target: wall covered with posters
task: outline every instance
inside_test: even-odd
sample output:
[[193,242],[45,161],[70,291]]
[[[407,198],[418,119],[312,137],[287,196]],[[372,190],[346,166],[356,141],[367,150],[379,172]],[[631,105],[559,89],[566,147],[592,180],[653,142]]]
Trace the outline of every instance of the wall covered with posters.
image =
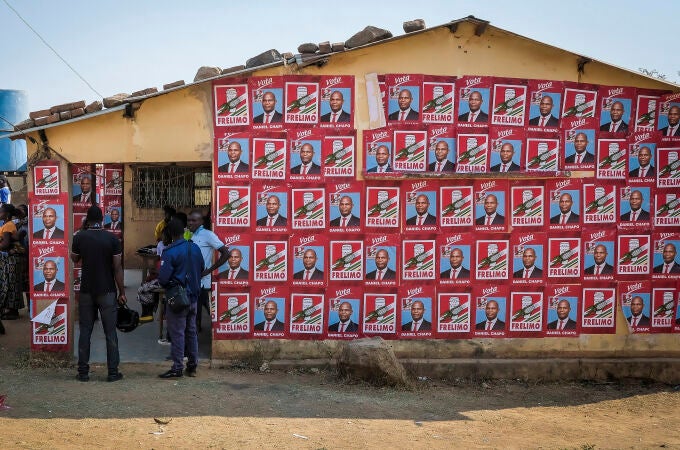
[[231,260],[219,270],[213,292],[214,338],[219,340],[244,338],[343,339],[378,335],[388,339],[430,339],[574,337],[589,334],[614,334],[623,322],[631,333],[679,333],[680,227],[680,132],[675,132],[680,116],[680,95],[661,91],[563,82],[475,76],[450,77],[390,73],[379,77],[386,127],[362,131],[363,155],[359,158],[354,125],[356,80],[350,75],[249,77],[214,82],[215,146],[215,231],[230,249]]

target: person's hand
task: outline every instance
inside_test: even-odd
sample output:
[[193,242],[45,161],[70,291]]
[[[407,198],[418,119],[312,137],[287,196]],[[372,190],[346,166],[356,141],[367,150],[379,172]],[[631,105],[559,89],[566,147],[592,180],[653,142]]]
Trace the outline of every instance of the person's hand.
[[123,305],[127,303],[127,299],[125,294],[123,293],[121,293],[118,297],[118,303],[121,305]]

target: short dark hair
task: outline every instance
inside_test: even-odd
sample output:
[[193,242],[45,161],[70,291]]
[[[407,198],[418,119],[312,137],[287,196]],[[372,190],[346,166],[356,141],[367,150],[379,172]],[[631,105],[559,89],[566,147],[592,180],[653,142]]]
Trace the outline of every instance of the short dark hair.
[[94,205],[89,207],[87,211],[86,219],[89,224],[98,223],[103,221],[103,215],[102,211],[98,206]]
[[174,216],[174,217],[182,222],[185,229],[187,227],[188,219],[187,214],[183,212],[177,212]]
[[173,239],[183,236],[185,227],[179,219],[175,217],[173,217],[166,226],[166,228]]
[[171,215],[174,215],[176,212],[175,208],[169,205],[164,205],[163,208],[164,213]]

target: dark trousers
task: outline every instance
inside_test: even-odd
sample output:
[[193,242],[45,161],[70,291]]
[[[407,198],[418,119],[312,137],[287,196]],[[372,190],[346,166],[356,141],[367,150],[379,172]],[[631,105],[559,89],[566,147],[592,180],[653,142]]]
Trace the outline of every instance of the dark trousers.
[[80,333],[78,345],[78,372],[82,374],[89,374],[90,342],[96,316],[98,310],[100,316],[106,339],[108,373],[113,374],[117,373],[120,360],[116,328],[117,318],[117,305],[116,294],[112,292],[94,296],[88,293],[81,292],[79,298],[79,321]]
[[210,299],[211,289],[207,288],[201,288],[199,295],[197,312],[196,319],[197,327],[201,329],[202,323],[202,310],[204,306],[210,315]]
[[170,308],[166,308],[166,316],[168,332],[171,339],[171,354],[173,362],[172,370],[176,371],[183,370],[184,366],[183,360],[185,353],[185,347],[188,360],[187,367],[196,367],[198,363],[198,347],[196,321],[197,306],[197,302],[193,302],[190,307],[178,313],[173,312]]

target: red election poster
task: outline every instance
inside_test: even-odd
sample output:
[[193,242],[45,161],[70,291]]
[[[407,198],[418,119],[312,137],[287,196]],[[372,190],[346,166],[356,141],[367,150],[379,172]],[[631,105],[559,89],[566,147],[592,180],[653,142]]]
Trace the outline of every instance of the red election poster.
[[293,275],[292,286],[314,287],[322,287],[326,285],[327,259],[328,254],[326,237],[322,234],[300,235],[297,234],[290,237],[289,241],[291,248],[291,256]]
[[654,183],[656,179],[655,163],[656,147],[657,149],[655,133],[648,131],[643,131],[631,134],[628,139],[628,170],[627,179],[629,185],[650,185]]
[[287,313],[289,310],[289,295],[287,285],[270,285],[265,287],[251,287],[250,294],[253,300],[253,337],[258,338],[282,338],[287,336]]
[[475,261],[473,253],[475,246],[475,241],[473,233],[459,233],[448,235],[439,235],[437,242],[439,265],[439,279],[440,285],[455,285],[470,286],[471,284],[471,266]]
[[32,270],[30,270],[31,280],[31,298],[35,300],[52,299],[60,298],[68,295],[68,287],[70,284],[70,277],[67,269],[68,267],[67,258],[68,252],[65,246],[57,245],[53,245],[39,246],[34,244],[31,248],[30,261]]
[[402,208],[404,215],[402,220],[405,225],[404,231],[408,233],[413,232],[423,233],[424,232],[438,232],[438,226],[437,207],[438,203],[437,199],[439,182],[432,180],[404,180],[402,183],[402,189],[404,196],[404,202],[405,208]]
[[295,291],[290,294],[291,302],[290,300],[289,333],[297,338],[319,338],[324,334],[325,326],[324,318],[325,316],[325,297],[323,293],[301,292]]
[[104,170],[104,195],[114,195],[123,196],[123,165],[107,164]]
[[364,186],[362,182],[348,180],[347,182],[326,183],[326,188],[328,205],[329,233],[360,233],[363,229],[362,224],[363,198]]
[[[475,277],[477,281],[488,280],[509,280],[509,241],[506,239],[478,239],[476,242],[475,254],[476,258],[476,268]],[[481,237],[495,237],[498,235],[480,236]]]
[[619,210],[620,216],[618,225],[619,229],[649,229],[651,221],[650,208],[652,197],[652,188],[645,186],[636,185],[638,186],[625,186],[619,187]]
[[354,281],[361,282],[364,278],[364,263],[363,240],[347,240],[343,239],[338,241],[331,240],[329,244],[329,258],[330,272],[329,281],[351,282]]
[[630,119],[635,117],[634,104],[636,89],[632,87],[623,87],[599,86],[600,110],[600,131],[611,136],[626,136],[628,132],[634,130]]
[[541,133],[544,135],[540,137],[530,133],[526,141],[525,154],[525,171],[530,173],[533,172],[557,172],[560,168],[560,159],[561,149],[559,133]]
[[319,120],[319,95],[320,91],[318,77],[310,76],[284,76],[285,85],[284,89],[285,101],[285,107],[284,122],[288,125],[300,126],[311,125],[316,125]]
[[651,331],[651,322],[650,318],[651,302],[651,283],[647,280],[642,281],[637,280],[635,281],[622,281],[618,282],[618,289],[621,308],[629,329],[634,333],[647,333]]
[[92,204],[99,203],[95,191],[94,172],[94,168],[92,164],[71,164],[72,178],[72,204],[74,212],[81,212],[85,213]]
[[580,230],[581,226],[581,196],[582,184],[580,179],[576,178],[550,179],[545,181],[545,186],[549,202],[549,229],[562,231],[569,230]]
[[74,292],[78,293],[80,291],[80,287],[82,274],[82,267],[75,267],[74,266],[72,275],[73,277],[73,286]]
[[393,134],[391,129],[385,128],[380,128],[373,130],[365,130],[363,134],[364,152],[364,167],[363,171],[367,178],[376,177],[389,177],[394,171],[392,164],[392,140]]
[[284,184],[263,184],[253,186],[253,197],[255,204],[253,209],[255,216],[256,232],[275,233],[287,233],[289,229],[289,200],[288,186]]
[[323,137],[320,130],[298,128],[288,130],[287,134],[288,142],[290,171],[289,180],[292,181],[320,182],[323,178],[322,157],[322,147],[321,143]]
[[521,84],[523,80],[512,79],[508,80],[501,79],[497,79],[493,87],[493,104],[491,125],[524,127],[527,110],[527,85]]
[[584,229],[581,234],[583,246],[583,280],[610,280],[614,279],[616,261],[616,230],[611,228],[606,229],[598,227]]
[[365,225],[366,229],[391,229],[395,231],[399,231],[399,222],[401,206],[400,205],[400,187],[387,186],[366,186],[366,202]]
[[103,210],[104,216],[104,229],[105,229],[113,233],[121,240],[124,227],[122,209],[122,196],[107,196],[104,201],[104,206]]
[[490,172],[497,173],[516,173],[520,172],[522,162],[523,148],[525,140],[524,128],[511,128],[491,127],[489,135],[491,143],[491,149],[489,158]]
[[475,209],[474,213],[475,219],[475,229],[479,231],[506,231],[508,226],[509,218],[507,212],[507,202],[508,182],[505,180],[497,180],[479,179],[474,181],[474,187]]
[[615,288],[611,287],[607,284],[590,284],[583,284],[582,303],[581,334],[614,334],[616,330],[616,322],[615,318],[616,308]]
[[548,279],[554,282],[567,278],[580,279],[581,275],[581,262],[582,258],[581,249],[581,240],[579,237],[559,236],[561,237],[550,237],[548,240],[548,253],[547,257],[548,267]]
[[86,212],[74,212],[73,215],[73,221],[72,221],[74,229],[74,234],[80,229],[82,228],[84,223],[86,219]]
[[322,164],[324,177],[349,177],[354,178],[356,173],[355,170],[356,150],[355,152],[356,132],[353,130],[337,130],[335,134],[329,134],[331,130],[326,130],[327,134],[323,137],[321,142],[322,150]]
[[507,336],[507,331],[508,311],[510,306],[508,303],[508,287],[501,285],[486,285],[482,286],[476,286],[473,290],[473,300],[475,308],[473,320],[475,324],[473,333],[474,337],[480,337],[501,338]]
[[433,320],[437,316],[435,292],[433,286],[409,285],[400,286],[398,298],[401,316],[399,337],[402,339],[415,339],[434,338]]
[[486,173],[488,170],[490,153],[489,140],[489,136],[484,127],[469,131],[460,129],[456,137],[457,156],[456,173]]
[[514,287],[510,295],[509,324],[508,337],[539,337],[543,334],[545,310],[544,309],[543,290],[539,288],[533,287],[529,290],[523,290],[519,287]]
[[250,296],[250,292],[234,291],[229,291],[225,289],[219,289],[217,299],[216,311],[217,313],[217,321],[214,327],[214,331],[216,339],[236,338],[242,338],[250,334],[252,330],[252,318]]
[[65,193],[55,198],[44,199],[35,196],[31,194],[29,198],[31,226],[30,230],[32,238],[31,247],[44,244],[54,247],[55,246],[65,245],[65,239],[69,232],[68,227],[68,222],[65,215],[65,204],[67,200]]
[[448,230],[452,232],[463,227],[470,227],[474,224],[473,207],[473,186],[446,182],[446,186],[440,184],[439,193],[439,207],[440,227],[444,230]]
[[392,125],[399,124],[418,124],[421,120],[420,114],[421,110],[421,91],[423,80],[423,75],[407,74],[385,74],[385,80],[387,85],[388,101],[387,105],[388,109],[387,122]]
[[353,75],[325,75],[320,77],[320,86],[321,90],[320,105],[320,127],[348,128],[353,128],[355,104],[354,92],[355,80]]
[[651,328],[652,332],[665,333],[671,332],[675,322],[676,300],[678,291],[676,287],[670,284],[666,286],[660,283],[654,283],[652,291],[652,305]]
[[605,179],[626,180],[628,172],[627,166],[628,160],[627,147],[627,143],[625,139],[605,139],[599,138],[597,145],[597,163],[596,178],[601,179]]
[[289,267],[288,256],[288,241],[282,241],[266,240],[264,241],[254,240],[253,245],[253,258],[254,272],[253,281],[269,283],[279,281],[284,282],[288,280],[288,271]]
[[246,180],[250,179],[251,173],[249,164],[251,151],[251,134],[246,132],[237,132],[235,133],[224,133],[222,137],[216,137],[215,142],[215,151],[214,160],[216,168],[215,176],[215,180],[220,182],[224,181],[228,182],[232,180]]
[[657,107],[657,114],[658,120],[657,127],[662,137],[662,141],[677,141],[680,136],[680,94],[679,92],[662,95]]
[[275,180],[286,180],[287,164],[287,148],[286,144],[285,133],[263,133],[261,134],[256,134],[252,141],[252,152],[253,156],[252,175],[252,179],[261,179],[270,181]]
[[545,233],[539,232],[532,232],[522,233],[514,232],[511,236],[510,244],[512,259],[512,284],[528,284],[532,285],[543,284],[545,279],[544,273],[547,237]]
[[283,126],[283,112],[285,107],[283,89],[283,77],[277,76],[265,76],[263,77],[250,77],[248,80],[248,85],[252,101],[251,111],[253,128],[268,129],[281,129]]
[[363,294],[363,312],[362,329],[363,333],[369,336],[379,335],[385,339],[391,339],[396,338],[397,325],[397,294],[390,291],[379,292],[374,290],[370,290]]
[[379,86],[382,103],[383,112],[386,122],[387,120],[388,100],[387,89],[387,85],[385,79],[385,75],[378,75],[378,86]]
[[468,338],[471,331],[471,293],[465,292],[460,288],[446,288],[444,293],[440,288],[437,293],[438,316],[437,325],[437,329],[438,337],[447,339],[458,338]]
[[456,162],[456,146],[455,129],[453,125],[430,125],[428,128],[428,136],[429,140],[428,151],[428,162],[427,171],[430,173],[441,175],[454,173]]
[[223,127],[246,126],[250,125],[250,97],[247,83],[244,79],[216,80],[213,85],[215,125],[217,127]]
[[217,307],[218,287],[218,283],[213,281],[211,284],[211,290],[209,298],[209,307],[212,325],[214,327],[217,322],[218,317],[217,314]]
[[543,131],[545,130],[556,131],[560,124],[560,109],[564,86],[562,82],[547,80],[529,80],[528,86],[529,98],[529,112],[528,131]]
[[362,317],[362,301],[363,287],[347,285],[346,284],[336,283],[327,288],[328,297],[327,337],[331,339],[354,339],[359,337],[361,326],[360,318]]
[[577,337],[580,331],[580,307],[582,290],[580,285],[558,284],[553,284],[546,287],[544,292],[546,296],[546,318],[547,324],[545,332],[545,337]]
[[301,189],[291,189],[292,204],[291,209],[293,213],[292,229],[297,230],[313,230],[324,229],[326,226],[326,195],[325,188],[301,188]]
[[66,351],[68,347],[68,325],[69,321],[68,317],[69,311],[67,297],[63,297],[58,299],[40,300],[31,301],[32,333],[31,349],[45,351]]
[[514,228],[521,228],[525,230],[538,228],[542,229],[545,223],[545,190],[543,185],[538,185],[533,180],[529,186],[526,182],[515,182],[510,191],[511,204],[510,206],[511,216],[510,225]]
[[469,127],[471,128],[488,125],[491,105],[491,89],[494,78],[485,76],[465,76],[456,81],[456,88],[458,92],[458,123],[459,127]]
[[54,196],[60,194],[60,180],[59,161],[49,160],[44,160],[38,162],[34,167],[34,186],[33,193],[37,196]]
[[680,279],[680,258],[678,258],[678,249],[680,249],[680,232],[658,232],[653,234],[652,267],[652,278],[661,280],[666,279]]
[[680,198],[677,193],[671,190],[658,190],[654,192],[655,202],[655,208],[653,223],[654,227],[676,227],[680,226]]
[[596,118],[574,118],[563,119],[562,123],[564,127],[563,132],[564,162],[563,166],[565,170],[591,170],[595,169],[595,151],[598,123]]
[[657,105],[660,99],[659,95],[648,94],[639,88],[636,98],[635,123],[634,132],[651,131],[655,131],[657,122]]
[[403,265],[402,266],[402,281],[422,281],[435,279],[437,254],[436,253],[436,245],[435,240],[403,240],[401,249]]
[[364,236],[365,259],[364,264],[366,273],[364,282],[365,286],[394,287],[398,285],[398,276],[400,264],[399,258],[401,251],[399,244],[401,240],[399,235],[387,235],[369,234]]
[[562,108],[562,118],[577,117],[596,117],[597,97],[598,93],[593,86],[575,83],[565,83],[564,100]]
[[251,189],[249,185],[217,185],[217,204],[216,227],[223,227],[236,228],[250,227],[251,223],[251,204],[250,200]]
[[671,188],[676,189],[680,187],[680,146],[673,148],[658,148],[657,151],[657,158],[656,158],[658,170],[657,179],[657,187],[662,188]]
[[455,116],[455,104],[454,100],[455,94],[455,78],[441,76],[425,75],[422,87],[422,122],[425,124],[453,124]]
[[618,276],[630,275],[639,278],[648,278],[650,272],[651,248],[651,238],[649,234],[637,234],[631,235],[623,234],[619,234],[617,244],[618,253],[617,254],[617,263],[616,267]]
[[587,224],[615,224],[618,218],[617,211],[617,186],[604,182],[598,182],[597,184],[583,183],[583,195],[582,199],[583,209],[583,218],[582,223]]
[[427,145],[428,143],[426,130],[394,130],[393,135],[393,146],[394,150],[393,165],[394,172],[409,173],[422,173],[426,172],[427,166]]
[[218,230],[218,235],[220,239],[228,249],[229,255],[227,262],[218,268],[218,273],[215,279],[219,279],[220,291],[225,288],[249,286],[251,278],[251,259],[252,235],[245,233],[234,233],[230,230],[226,233],[222,230]]

